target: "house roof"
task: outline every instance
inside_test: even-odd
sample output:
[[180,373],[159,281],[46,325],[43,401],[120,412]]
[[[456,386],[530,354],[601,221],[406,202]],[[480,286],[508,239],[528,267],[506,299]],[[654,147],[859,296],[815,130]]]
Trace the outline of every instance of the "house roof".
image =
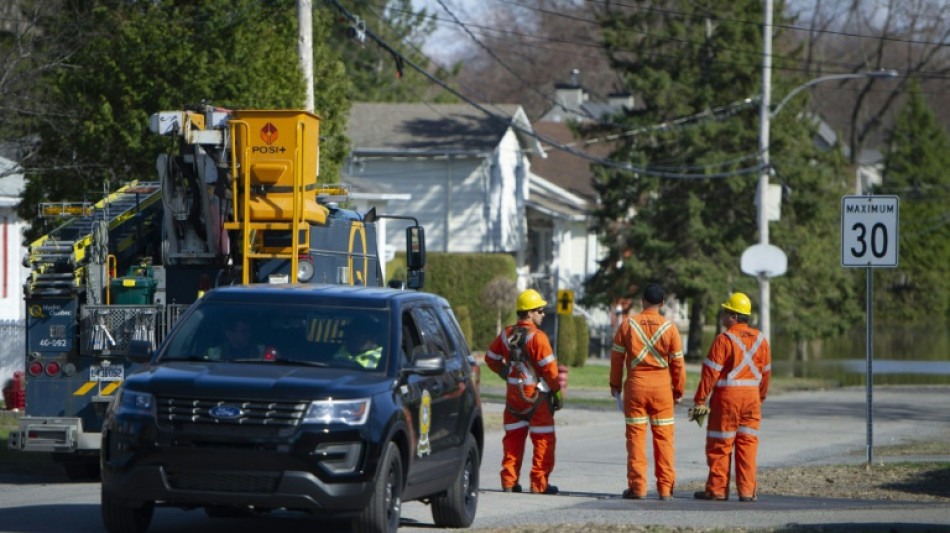
[[[592,162],[579,156],[552,147],[545,143],[543,145],[547,153],[547,158],[543,159],[534,155],[531,159],[531,168],[533,173],[584,199],[592,204],[596,203],[598,196],[593,186],[593,172],[591,168]],[[573,134],[565,123],[553,122],[538,122],[533,125],[539,136],[549,139],[559,144],[566,145],[576,142]],[[589,154],[600,157],[607,157],[612,149],[609,143],[598,143],[587,145],[576,145],[575,147]]]
[[351,109],[347,125],[347,134],[351,141],[354,155],[405,155],[434,156],[448,154],[468,154],[475,155],[493,152],[513,123],[517,125],[516,133],[525,149],[532,152],[540,152],[540,144],[528,132],[533,132],[532,127],[520,105],[498,104],[490,107],[495,114],[505,116],[507,120],[487,115],[469,104],[355,103]]
[[568,192],[554,184],[537,175],[532,175],[529,186],[529,194],[527,202],[528,207],[557,218],[579,221],[586,220],[591,204],[584,199]]

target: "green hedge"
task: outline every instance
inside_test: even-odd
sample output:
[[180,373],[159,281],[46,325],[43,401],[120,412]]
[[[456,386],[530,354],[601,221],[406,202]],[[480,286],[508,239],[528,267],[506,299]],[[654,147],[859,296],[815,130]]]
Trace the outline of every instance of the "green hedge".
[[584,367],[589,356],[590,346],[590,333],[589,326],[585,317],[580,315],[574,316],[577,353],[572,366],[579,367]]
[[580,315],[559,315],[557,356],[560,364],[576,367],[583,367],[586,363],[589,353],[590,335],[586,318]]
[[[492,280],[500,276],[505,276],[512,280],[516,280],[516,265],[513,257],[505,254],[466,254],[436,253],[428,252],[427,257],[426,275],[424,290],[445,297],[452,306],[461,324],[462,318],[458,316],[462,307],[467,308],[470,325],[467,333],[463,324],[463,331],[473,351],[485,351],[498,333],[496,329],[496,312],[486,307],[482,299],[482,289]],[[387,279],[405,279],[405,254],[400,252],[387,265]],[[514,307],[501,317],[503,324],[513,324],[516,320]]]
[[468,307],[469,306],[462,305],[452,308],[462,332],[469,344],[472,337],[472,325],[471,314]]
[[573,315],[557,315],[558,322],[556,351],[559,363],[574,367],[577,356],[577,347],[576,340],[575,321]]
[[[483,288],[497,277],[504,277],[514,282],[516,278],[516,265],[513,257],[505,254],[452,254],[429,252],[427,256],[426,276],[424,290],[445,297],[451,305],[472,351],[484,351],[498,334],[496,323],[496,311],[488,307],[482,297]],[[579,315],[559,315],[559,321],[557,354],[560,364],[581,368],[586,362],[589,352],[590,333],[586,319]],[[387,263],[387,279],[405,279],[405,254],[400,252],[393,260]],[[516,314],[513,306],[502,315],[502,325],[510,325],[516,322]]]

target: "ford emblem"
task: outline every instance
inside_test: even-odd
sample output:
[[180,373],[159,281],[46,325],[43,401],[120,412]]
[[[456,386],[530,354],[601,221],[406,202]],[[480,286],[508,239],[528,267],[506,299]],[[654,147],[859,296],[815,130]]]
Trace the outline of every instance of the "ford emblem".
[[244,413],[239,407],[226,405],[220,405],[214,407],[209,410],[209,414],[213,417],[219,419],[226,419],[228,420],[240,418]]

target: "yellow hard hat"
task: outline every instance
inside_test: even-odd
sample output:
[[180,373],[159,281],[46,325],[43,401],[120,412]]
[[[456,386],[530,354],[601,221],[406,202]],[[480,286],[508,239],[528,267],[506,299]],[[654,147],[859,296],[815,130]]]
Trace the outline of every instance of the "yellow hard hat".
[[751,302],[748,296],[744,293],[736,292],[731,295],[727,302],[721,304],[722,308],[744,315],[751,315]]
[[529,289],[522,292],[517,299],[517,311],[525,311],[545,307],[547,303],[535,289]]

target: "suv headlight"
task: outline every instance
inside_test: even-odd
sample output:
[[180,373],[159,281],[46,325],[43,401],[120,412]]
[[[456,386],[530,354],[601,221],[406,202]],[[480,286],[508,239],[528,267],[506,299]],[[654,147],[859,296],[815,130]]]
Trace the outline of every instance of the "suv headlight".
[[312,401],[302,423],[321,423],[326,424],[338,422],[353,426],[364,425],[368,417],[371,404],[370,398],[348,400],[333,400],[335,399]]
[[153,394],[129,390],[122,388],[118,393],[113,406],[117,415],[151,415],[155,403]]

